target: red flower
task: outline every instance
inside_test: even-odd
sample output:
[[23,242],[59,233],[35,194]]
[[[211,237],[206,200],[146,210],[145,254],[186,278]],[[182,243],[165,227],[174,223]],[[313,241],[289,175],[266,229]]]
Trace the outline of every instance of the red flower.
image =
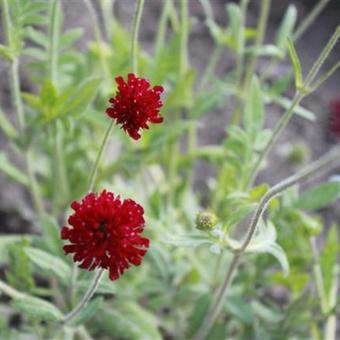
[[340,99],[335,99],[331,104],[331,110],[330,123],[330,127],[331,131],[335,137],[340,138]]
[[155,123],[160,123],[164,120],[159,114],[159,110],[163,104],[160,99],[160,95],[163,91],[163,86],[156,86],[150,89],[150,84],[147,80],[138,77],[134,74],[129,74],[127,84],[121,76],[115,78],[116,82],[118,85],[118,91],[115,97],[110,99],[111,106],[106,111],[107,115],[116,120],[116,124],[120,124],[122,127],[133,139],[137,140],[142,136],[138,133],[140,129],[149,129],[148,122]]
[[101,194],[91,193],[87,194],[80,202],[72,202],[71,207],[75,212],[69,217],[68,222],[72,227],[68,226],[64,226],[61,231],[61,238],[65,240],[69,240],[70,244],[64,246],[63,248],[66,254],[70,253],[74,253],[74,261],[82,262],[79,267],[92,270],[98,267],[109,269],[109,276],[111,280],[115,280],[121,276],[125,270],[132,264],[137,266],[141,264],[142,258],[146,254],[149,243],[148,239],[140,236],[144,229],[145,220],[143,216],[144,212],[143,208],[131,199],[122,200],[117,196],[112,193],[105,190]]

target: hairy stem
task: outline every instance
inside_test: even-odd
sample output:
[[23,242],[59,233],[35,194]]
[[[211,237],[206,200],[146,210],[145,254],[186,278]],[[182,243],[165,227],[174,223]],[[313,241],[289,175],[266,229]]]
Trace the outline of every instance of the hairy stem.
[[79,314],[86,306],[96,291],[99,285],[104,272],[104,269],[100,269],[96,274],[90,286],[77,306],[69,313],[65,315],[61,321],[62,325],[67,323]]
[[250,173],[249,181],[248,182],[248,186],[251,186],[256,177],[261,165],[263,161],[290,120],[294,113],[295,108],[301,101],[306,95],[304,89],[308,89],[311,85],[311,83],[329,55],[340,36],[340,25],[334,33],[321,53],[319,57],[312,67],[305,80],[303,85],[303,89],[297,89],[297,91],[292,101],[290,107],[286,111],[279,121],[274,130],[272,136],[259,156],[258,159]]
[[236,250],[234,254],[222,285],[218,291],[211,307],[206,315],[206,317],[196,335],[193,339],[197,340],[201,340],[205,338],[221,312],[224,301],[235,272],[238,267],[241,258],[245,252],[253,237],[257,229],[258,224],[262,217],[270,201],[284,192],[284,191],[298,183],[307,179],[308,178],[326,170],[329,171],[335,167],[340,165],[339,152],[340,154],[340,147],[338,146],[323,157],[308,166],[296,174],[286,179],[274,186],[263,196],[256,209],[253,215],[246,235],[239,249]]
[[99,150],[94,164],[89,178],[88,192],[89,192],[93,191],[97,172],[103,152],[105,151],[106,145],[110,135],[112,128],[114,124],[114,120],[111,120],[111,121],[107,129],[102,142]]

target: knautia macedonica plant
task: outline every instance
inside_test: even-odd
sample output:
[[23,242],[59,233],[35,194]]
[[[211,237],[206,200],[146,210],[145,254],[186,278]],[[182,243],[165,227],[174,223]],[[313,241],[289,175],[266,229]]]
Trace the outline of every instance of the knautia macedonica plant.
[[[237,2],[172,0],[150,3],[136,0],[130,28],[120,21],[120,7],[126,0],[73,1],[0,0],[2,36],[0,47],[1,65],[6,65],[12,107],[5,106],[6,97],[0,90],[0,127],[6,143],[0,154],[0,170],[24,193],[29,192],[31,206],[19,206],[16,214],[28,219],[18,233],[0,234],[0,338],[79,339],[275,339],[336,339],[339,283],[337,205],[340,197],[339,166],[339,105],[335,100],[328,115],[305,109],[304,99],[319,94],[324,82],[337,73],[340,63],[324,67],[338,44],[340,27],[324,41],[321,52],[307,73],[299,41],[314,26],[322,25],[320,13],[332,5],[329,0],[320,0],[306,17],[301,16],[294,5],[287,4],[280,23],[271,21],[272,0],[261,0],[256,7],[247,0]],[[318,159],[313,146],[316,142],[303,135],[317,117],[325,128],[325,135],[335,137]],[[68,29],[68,12],[78,6],[84,12],[94,41],[86,41],[81,27]],[[139,43],[139,28],[150,23],[154,26],[154,43]],[[216,144],[202,145],[201,132],[205,121],[214,137],[220,136]],[[203,31],[200,53],[196,53],[191,38]],[[193,69],[201,55],[206,57],[204,69]],[[202,176],[200,165],[206,163],[214,170]],[[150,15],[153,5],[160,13],[158,21]],[[214,44],[213,49],[203,44],[208,35]],[[273,41],[268,42],[267,30],[275,30]],[[299,135],[294,134],[294,123],[300,119]],[[223,61],[235,61],[234,67],[223,67]],[[257,23],[249,27],[249,16],[256,18]],[[87,42],[80,54],[78,41]],[[278,171],[278,157],[286,169]],[[291,71],[281,74],[282,64]],[[283,112],[275,117],[278,107]],[[284,130],[291,133],[285,139]],[[202,13],[195,17],[198,7]]]

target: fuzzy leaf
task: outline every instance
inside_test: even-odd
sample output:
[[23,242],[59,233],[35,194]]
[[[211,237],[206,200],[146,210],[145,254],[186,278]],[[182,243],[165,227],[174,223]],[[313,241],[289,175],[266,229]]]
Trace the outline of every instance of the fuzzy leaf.
[[297,89],[301,88],[303,85],[303,81],[301,65],[297,52],[293,43],[290,39],[287,39],[288,43],[288,49],[291,61],[293,68],[295,80],[295,85]]
[[340,198],[340,182],[334,181],[335,182],[330,182],[319,185],[312,188],[306,191],[301,195],[296,204],[299,208],[303,209],[307,209],[314,210],[323,208],[328,206],[333,203]]
[[5,153],[1,151],[0,152],[0,170],[13,180],[25,186],[29,186],[29,180],[27,176],[20,170],[13,165],[8,159]]
[[47,321],[52,320],[56,321],[61,319],[63,315],[60,310],[51,303],[39,298],[26,295],[21,295],[23,296],[18,297],[13,300],[13,305],[18,309],[30,317],[34,319],[43,320]]
[[67,263],[59,258],[37,248],[28,247],[24,249],[26,253],[32,262],[42,269],[53,273],[59,277],[59,278],[65,282],[69,281],[71,277],[71,270]]

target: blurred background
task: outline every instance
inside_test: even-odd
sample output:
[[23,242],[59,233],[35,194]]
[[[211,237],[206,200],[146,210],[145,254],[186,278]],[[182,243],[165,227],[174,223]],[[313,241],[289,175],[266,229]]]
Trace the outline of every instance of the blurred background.
[[[317,120],[313,123],[296,116],[291,121],[270,156],[270,170],[262,172],[258,181],[264,178],[272,184],[287,175],[292,173],[296,167],[296,159],[289,159],[289,155],[307,159],[319,156],[326,152],[336,140],[331,134],[329,128],[329,119],[332,101],[340,98],[340,80],[339,71],[311,96],[307,97],[303,102],[303,106],[316,114]],[[10,181],[0,172],[0,233],[30,232],[32,215],[30,198],[23,188]],[[307,72],[336,27],[339,23],[340,13],[340,0],[331,0],[317,19],[297,42],[297,50],[302,61],[303,71]],[[192,30],[189,41],[189,52],[190,62],[196,72],[199,80],[213,50],[214,42],[205,23],[205,13],[199,0],[189,0],[189,11],[192,18]],[[198,140],[200,145],[211,145],[220,143],[225,135],[225,129],[230,119],[232,103],[228,103],[225,107],[213,111],[203,117]],[[63,0],[62,4],[65,17],[65,29],[81,27],[85,32],[77,43],[80,50],[86,51],[89,41],[93,40],[93,29],[87,15],[82,0]],[[273,41],[277,27],[290,2],[298,8],[298,25],[318,1],[305,0],[285,1],[273,0],[265,40],[268,44]],[[146,0],[141,22],[140,43],[147,51],[152,49],[163,0]],[[11,110],[8,76],[5,62],[0,59],[0,101],[5,112],[11,120],[16,120]],[[131,25],[135,0],[115,0],[113,11],[118,21],[129,31]],[[196,163],[195,180],[197,189],[204,189],[210,176],[215,174],[216,169],[203,161]],[[216,22],[222,26],[226,25],[225,5],[231,1],[217,0],[210,0]],[[225,48],[217,66],[217,72],[226,73],[235,63],[233,56]],[[247,18],[247,26],[256,26],[260,0],[250,0]],[[20,71],[23,91],[34,92],[37,86],[28,79],[24,56]],[[278,75],[286,74],[290,68],[289,60],[272,67],[268,78],[276,79]],[[272,105],[266,123],[268,127],[274,126],[283,111]],[[336,221],[340,218],[339,204],[323,210],[324,216]],[[339,43],[323,67],[327,69],[340,58]],[[6,144],[6,140],[0,131],[1,149],[13,155]],[[257,64],[259,70],[267,68],[266,58],[260,58]],[[96,8],[98,9],[98,0],[91,0]],[[3,43],[3,33],[0,29],[0,43]],[[20,165],[13,154],[15,164]]]

